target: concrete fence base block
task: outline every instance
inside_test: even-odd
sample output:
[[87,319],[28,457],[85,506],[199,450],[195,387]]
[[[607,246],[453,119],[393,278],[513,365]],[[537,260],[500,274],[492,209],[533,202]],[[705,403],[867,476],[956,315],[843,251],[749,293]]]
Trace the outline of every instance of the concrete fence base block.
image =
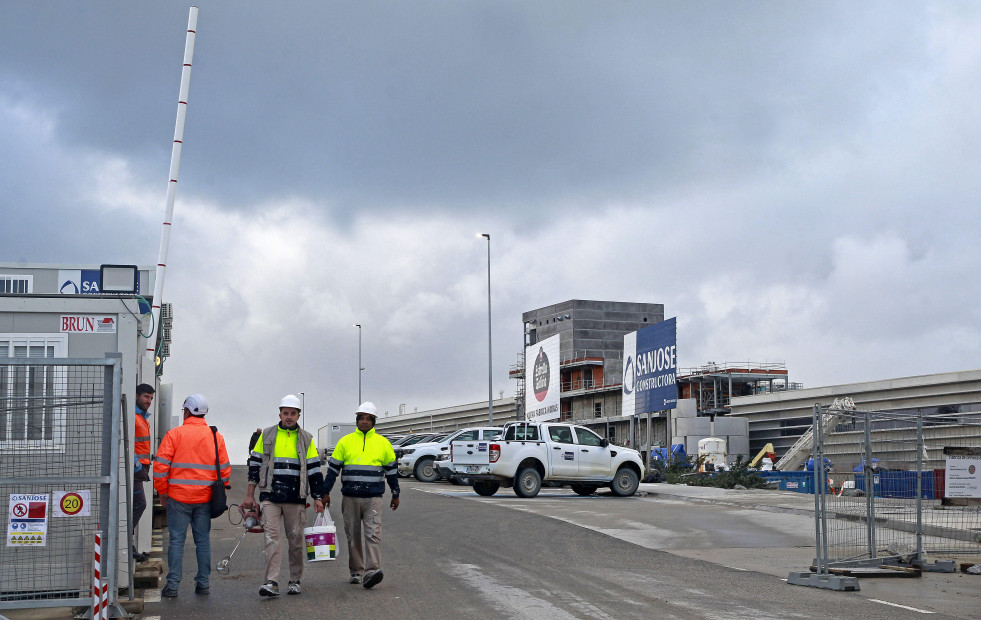
[[835,575],[826,575],[803,571],[801,572],[791,572],[788,577],[787,584],[819,588],[840,591],[860,591],[858,579],[854,577]]

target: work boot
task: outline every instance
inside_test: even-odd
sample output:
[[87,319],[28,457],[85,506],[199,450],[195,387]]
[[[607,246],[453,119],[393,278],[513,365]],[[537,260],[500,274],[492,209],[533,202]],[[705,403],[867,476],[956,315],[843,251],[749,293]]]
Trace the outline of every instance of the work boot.
[[370,589],[382,581],[383,577],[383,573],[381,569],[373,571],[369,571],[365,573],[363,583],[363,588]]
[[202,595],[209,595],[210,593],[210,587],[204,587],[196,584],[195,589],[195,594]]
[[168,584],[161,592],[161,596],[168,598],[178,598],[178,591],[177,587],[172,587]]
[[287,595],[297,595],[301,593],[300,581],[289,581]]
[[270,580],[260,587],[259,592],[260,596],[269,596],[271,597],[280,595],[279,594],[278,582]]
[[360,584],[362,580],[361,575],[357,574],[355,574],[351,576],[349,580],[349,584]]

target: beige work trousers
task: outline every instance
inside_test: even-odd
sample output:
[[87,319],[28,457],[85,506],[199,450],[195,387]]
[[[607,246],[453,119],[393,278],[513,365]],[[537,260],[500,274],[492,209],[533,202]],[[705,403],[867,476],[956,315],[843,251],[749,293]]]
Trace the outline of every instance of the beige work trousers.
[[383,497],[362,498],[342,496],[342,513],[348,549],[350,575],[362,575],[367,571],[378,570],[381,566],[381,551],[380,546],[382,530],[381,515],[383,504]]
[[261,504],[261,519],[265,537],[264,551],[266,559],[265,580],[278,582],[282,559],[282,532],[284,522],[287,539],[290,581],[300,581],[303,573],[306,552],[304,535],[305,519],[305,504],[277,503],[264,500]]

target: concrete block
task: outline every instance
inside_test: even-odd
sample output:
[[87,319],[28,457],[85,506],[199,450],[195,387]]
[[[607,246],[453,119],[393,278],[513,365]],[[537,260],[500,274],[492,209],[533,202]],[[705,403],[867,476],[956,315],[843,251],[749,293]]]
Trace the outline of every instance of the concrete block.
[[858,579],[854,577],[835,575],[825,575],[813,573],[809,572],[791,572],[788,577],[787,583],[793,585],[798,585],[838,591],[860,591]]
[[140,589],[152,589],[160,587],[161,572],[157,570],[139,570],[134,573],[134,587]]

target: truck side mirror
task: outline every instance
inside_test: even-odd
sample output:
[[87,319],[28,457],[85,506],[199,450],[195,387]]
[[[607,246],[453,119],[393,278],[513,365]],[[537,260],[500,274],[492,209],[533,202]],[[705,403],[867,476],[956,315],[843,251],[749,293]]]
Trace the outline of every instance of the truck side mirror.
[[602,438],[601,441],[600,446],[604,448],[608,447],[609,446],[609,442],[606,438]]

